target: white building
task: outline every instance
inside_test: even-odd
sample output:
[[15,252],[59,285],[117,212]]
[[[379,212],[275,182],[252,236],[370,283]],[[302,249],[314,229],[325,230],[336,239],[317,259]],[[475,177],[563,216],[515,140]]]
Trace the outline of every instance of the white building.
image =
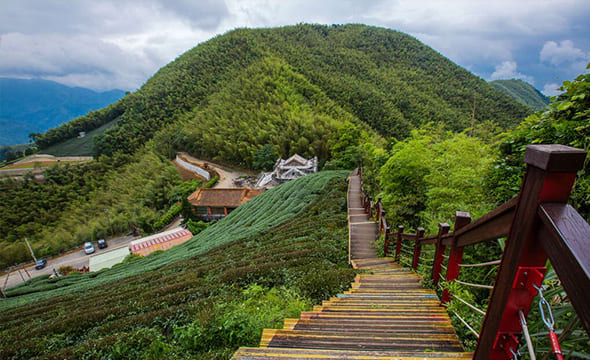
[[291,180],[307,175],[315,173],[318,171],[318,160],[316,156],[311,159],[306,159],[296,154],[285,160],[280,158],[279,158],[275,164],[273,172],[267,173],[262,173],[257,181],[256,188],[268,187],[272,187]]

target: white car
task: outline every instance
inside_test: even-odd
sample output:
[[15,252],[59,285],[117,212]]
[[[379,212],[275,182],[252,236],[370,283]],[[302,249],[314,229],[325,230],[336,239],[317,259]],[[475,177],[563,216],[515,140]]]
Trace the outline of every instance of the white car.
[[84,245],[84,250],[87,255],[91,254],[95,252],[95,248],[93,244],[90,242],[86,242]]

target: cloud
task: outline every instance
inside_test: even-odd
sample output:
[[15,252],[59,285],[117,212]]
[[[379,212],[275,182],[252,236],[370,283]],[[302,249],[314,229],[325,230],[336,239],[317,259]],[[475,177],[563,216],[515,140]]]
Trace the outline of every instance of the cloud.
[[492,73],[491,78],[492,80],[505,79],[520,79],[525,81],[530,84],[534,84],[534,78],[530,76],[525,75],[521,73],[517,72],[517,63],[514,61],[503,61],[501,64],[495,67],[495,71]]
[[[114,44],[85,35],[75,36],[67,36],[58,34],[34,35],[28,35],[17,33],[11,33],[2,36],[2,55],[0,59],[0,66],[3,76],[32,76],[61,82],[67,85],[80,86],[93,85],[89,88],[100,90],[116,88],[131,89],[144,82],[146,73],[153,72],[156,68],[152,60],[143,54],[130,52]],[[79,83],[73,80],[77,78],[87,80]],[[92,77],[96,78],[96,83],[88,80]]]
[[546,95],[547,96],[553,96],[558,95],[562,93],[562,91],[556,90],[562,85],[560,85],[556,83],[548,83],[550,84],[545,84],[544,89],[543,87],[542,93]]
[[[466,0],[445,1],[431,0],[412,1],[408,0],[224,0],[144,0],[140,1],[124,0],[0,0],[0,76],[52,77],[69,84],[93,84],[92,78],[97,79],[93,89],[103,89],[115,86],[128,90],[137,88],[158,69],[198,43],[238,27],[265,27],[289,25],[300,23],[363,23],[402,31],[414,36],[453,61],[486,78],[492,73],[523,78],[532,77],[548,82],[570,78],[575,74],[573,67],[580,68],[583,58],[561,68],[552,64],[564,60],[564,52],[579,50],[586,54],[590,46],[590,26],[586,17],[590,10],[590,2],[567,0],[478,1]],[[519,71],[506,66],[494,69],[493,64],[501,64],[508,59],[518,64]],[[572,44],[552,42],[548,39],[570,39]],[[542,46],[543,60],[539,60],[539,50]]]
[[565,64],[578,63],[581,61],[586,62],[590,61],[590,53],[575,47],[573,41],[569,40],[564,40],[558,43],[554,41],[549,41],[545,42],[541,51],[540,52],[540,60],[551,64],[557,66]]
[[1,43],[0,76],[39,78],[57,81],[68,85],[89,87],[96,90],[118,88],[133,91],[158,69],[197,44],[213,36],[214,32],[228,12],[225,3],[216,1],[166,1],[162,0],[130,1],[60,1],[2,0],[0,16]]

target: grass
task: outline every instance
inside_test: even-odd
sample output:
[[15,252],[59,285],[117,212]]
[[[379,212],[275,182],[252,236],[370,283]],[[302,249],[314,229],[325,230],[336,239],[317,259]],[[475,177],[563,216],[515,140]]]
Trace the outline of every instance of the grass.
[[106,130],[117,123],[116,119],[95,129],[87,133],[85,137],[79,138],[78,137],[72,138],[51,146],[45,149],[40,150],[40,153],[48,154],[58,156],[94,156],[93,145],[93,138],[95,135],[99,135],[106,131]]
[[[298,317],[300,312],[347,288],[355,275],[347,263],[347,225],[345,173],[327,172],[305,177],[270,190],[247,203],[249,207],[240,207],[224,220],[204,231],[185,245],[96,274],[67,276],[53,284],[70,283],[69,287],[51,290],[53,297],[7,311],[4,304],[15,299],[0,302],[0,359],[42,359],[82,358],[87,359],[228,359],[239,346],[256,346],[263,328],[281,326],[284,317]],[[41,287],[48,284],[47,280],[35,280],[35,286]],[[84,286],[78,281],[85,278],[94,280]],[[112,276],[119,273],[127,274],[114,282]],[[98,281],[107,275],[111,276],[108,284]],[[43,292],[23,296],[43,297]]]

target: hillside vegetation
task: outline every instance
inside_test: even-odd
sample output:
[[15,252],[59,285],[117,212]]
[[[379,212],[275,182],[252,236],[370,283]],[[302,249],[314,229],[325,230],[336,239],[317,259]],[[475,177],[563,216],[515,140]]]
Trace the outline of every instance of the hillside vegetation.
[[[1,185],[4,192],[0,213],[9,215],[12,223],[0,223],[0,261],[5,265],[29,258],[21,238],[28,237],[39,256],[46,256],[100,237],[109,232],[104,210],[109,210],[117,234],[137,228],[146,233],[154,231],[152,225],[167,212],[173,202],[168,192],[181,181],[168,161],[180,149],[205,159],[250,168],[263,168],[280,156],[284,158],[295,154],[319,157],[320,165],[329,168],[355,168],[366,150],[365,145],[380,149],[389,141],[400,140],[410,135],[411,130],[430,122],[439,123],[445,130],[461,130],[469,126],[507,128],[516,124],[528,113],[528,109],[408,35],[389,30],[360,25],[332,26],[300,25],[272,29],[239,29],[214,38],[188,51],[158,71],[140,90],[101,110],[92,112],[37,137],[36,145],[43,149],[64,155],[69,151],[88,151],[89,137],[71,140],[81,131],[104,131],[93,138],[93,152],[99,155],[96,166],[83,167],[84,180],[61,168],[53,172],[59,177],[69,178],[71,182],[47,181],[46,185],[15,183]],[[56,206],[48,199],[64,191],[76,191]],[[36,197],[25,196],[30,188],[35,189]],[[473,118],[473,100],[477,106]]]
[[496,80],[489,82],[493,87],[507,94],[517,101],[527,106],[536,111],[545,109],[549,103],[549,98],[531,85],[519,79],[511,79],[509,80]]
[[[281,60],[319,89],[334,102],[355,117],[371,126],[383,136],[403,137],[409,135],[409,130],[427,121],[444,122],[450,129],[463,129],[471,124],[473,99],[477,101],[477,122],[491,120],[505,127],[515,125],[527,114],[527,110],[482,80],[456,65],[410,36],[395,31],[359,25],[332,26],[310,25],[300,25],[273,29],[239,29],[200,44],[160,70],[138,91],[105,110],[77,119],[66,126],[49,131],[36,142],[42,148],[70,137],[74,129],[89,123],[99,125],[120,117],[117,127],[110,128],[98,142],[97,152],[104,153],[123,150],[127,152],[135,150],[165,125],[176,122],[187,112],[208,109],[210,97],[226,88],[248,68],[269,58]],[[234,101],[225,104],[232,113],[247,114]],[[263,104],[267,94],[256,91],[248,96]],[[246,127],[252,125],[252,120],[246,115],[240,122]],[[262,84],[255,84],[259,91],[266,88]],[[198,117],[193,124],[201,128]],[[268,69],[258,66],[262,72]]]
[[61,142],[45,148],[42,152],[45,154],[49,154],[57,156],[69,156],[73,155],[82,156],[92,156],[95,154],[94,149],[94,137],[102,134],[109,128],[117,123],[117,119],[92,130],[88,131],[84,137],[78,137],[70,138]]
[[[250,236],[255,236],[288,220],[299,213],[317,199],[320,193],[328,191],[327,184],[338,177],[342,182],[347,172],[337,171],[326,171],[292,181],[267,191],[250,201],[239,207],[222,221],[208,228],[197,235],[190,241],[177,246],[157,256],[151,256],[135,263],[90,275],[60,280],[54,280],[48,279],[36,282],[33,286],[27,284],[7,290],[6,295],[20,297],[9,299],[0,303],[0,309],[28,302],[87,290],[100,284],[106,284],[127,277],[159,268],[168,264],[187,259],[219,246]],[[90,209],[81,209],[82,212]],[[116,196],[121,194],[111,194]]]
[[[165,252],[89,275],[70,275],[55,282],[42,279],[27,287],[41,290],[49,286],[62,287],[51,292],[53,298],[48,299],[45,292],[22,297],[28,299],[46,299],[20,308],[6,309],[22,302],[9,299],[0,303],[0,359],[27,359],[41,356],[46,359],[71,358],[144,359],[148,358],[209,359],[229,358],[239,345],[257,345],[263,328],[280,326],[284,317],[298,317],[300,311],[310,309],[311,305],[348,287],[354,276],[347,263],[347,224],[345,172],[327,172],[294,181],[264,193],[188,242]],[[27,291],[25,285],[19,291]]]

